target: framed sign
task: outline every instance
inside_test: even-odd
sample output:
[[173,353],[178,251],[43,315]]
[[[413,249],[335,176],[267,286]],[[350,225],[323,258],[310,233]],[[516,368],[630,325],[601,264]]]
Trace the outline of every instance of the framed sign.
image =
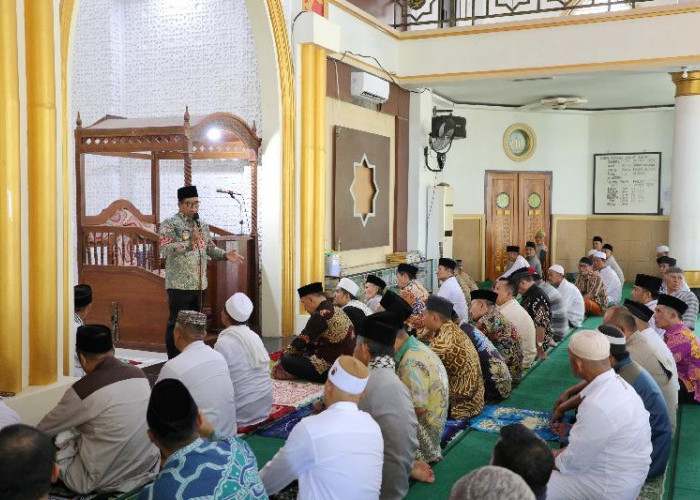
[[630,153],[598,154],[594,155],[593,214],[656,215],[660,213],[660,194],[661,152],[646,152],[642,153]]

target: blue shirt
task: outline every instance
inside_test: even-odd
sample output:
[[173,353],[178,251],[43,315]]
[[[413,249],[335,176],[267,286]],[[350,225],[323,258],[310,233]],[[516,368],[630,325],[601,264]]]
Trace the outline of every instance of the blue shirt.
[[167,459],[156,480],[141,491],[140,500],[161,499],[185,499],[206,498],[240,500],[267,500],[268,496],[258,473],[258,468],[255,456],[247,443],[235,437],[222,436],[215,433],[210,442],[199,438],[176,452]]
[[643,401],[645,409],[649,412],[652,445],[651,462],[648,474],[649,479],[661,476],[664,472],[668,461],[672,445],[672,434],[670,421],[667,408],[659,386],[647,371],[627,355],[614,366],[614,370],[628,383],[633,387]]

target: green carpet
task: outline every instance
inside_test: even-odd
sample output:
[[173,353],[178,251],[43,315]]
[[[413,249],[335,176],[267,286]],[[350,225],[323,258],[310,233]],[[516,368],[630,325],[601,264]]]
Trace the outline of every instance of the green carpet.
[[255,435],[251,435],[245,439],[253,451],[255,455],[260,469],[267,463],[284,444],[285,440],[276,438],[272,438]]
[[688,406],[682,405],[679,410],[678,420],[679,432],[675,448],[672,453],[672,462],[669,467],[670,477],[667,488],[667,499],[700,499],[700,483],[698,475],[698,464],[700,464],[700,447],[698,439],[700,432],[700,406]]

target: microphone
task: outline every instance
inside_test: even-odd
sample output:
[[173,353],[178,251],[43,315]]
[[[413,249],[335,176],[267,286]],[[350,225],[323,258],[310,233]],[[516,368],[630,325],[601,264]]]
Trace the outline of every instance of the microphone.
[[193,221],[194,221],[196,226],[201,229],[201,224],[199,218],[199,213],[194,213],[192,216]]
[[216,189],[216,192],[220,193],[227,194],[230,196],[237,194],[230,190],[227,190],[219,188],[220,189]]

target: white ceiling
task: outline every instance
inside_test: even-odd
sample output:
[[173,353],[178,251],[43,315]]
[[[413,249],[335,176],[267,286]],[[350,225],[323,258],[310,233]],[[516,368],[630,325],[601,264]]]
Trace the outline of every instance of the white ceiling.
[[562,75],[555,76],[550,80],[515,81],[511,79],[491,79],[425,83],[420,87],[430,87],[437,93],[456,103],[482,104],[520,106],[534,102],[546,97],[565,96],[576,96],[588,99],[588,103],[579,107],[585,109],[602,109],[673,105],[674,99],[675,87],[668,72],[671,68],[652,72],[614,72]]

